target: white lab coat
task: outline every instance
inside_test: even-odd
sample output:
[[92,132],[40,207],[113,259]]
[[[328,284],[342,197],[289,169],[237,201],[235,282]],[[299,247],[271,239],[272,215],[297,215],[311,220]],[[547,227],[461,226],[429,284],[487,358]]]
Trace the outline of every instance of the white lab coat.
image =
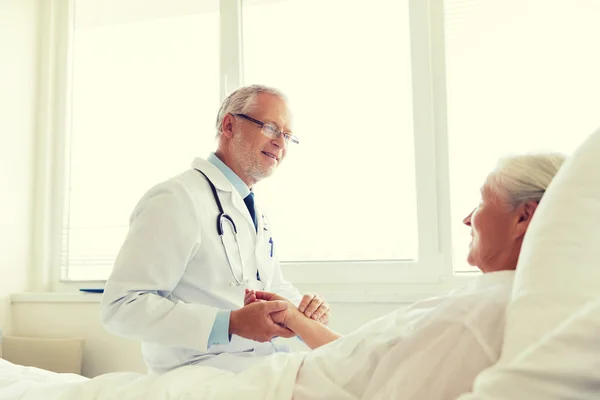
[[[113,271],[106,284],[101,306],[101,318],[106,329],[117,335],[141,340],[144,359],[151,371],[162,372],[191,363],[205,363],[237,371],[254,362],[252,356],[270,354],[277,351],[272,343],[261,343],[233,335],[230,344],[207,346],[217,311],[221,309],[235,310],[244,306],[244,288],[273,291],[299,304],[302,295],[283,278],[276,254],[276,244],[271,247],[272,231],[267,219],[256,203],[257,231],[242,198],[219,169],[206,160],[196,159],[192,164],[193,168],[150,189],[139,202],[132,215],[128,234],[116,260]],[[225,212],[231,216],[236,223],[243,262],[244,276],[250,282],[246,285],[236,286],[221,241],[216,230],[218,208],[208,182],[195,168],[204,172],[215,186]],[[238,252],[231,232],[225,224],[228,250],[237,276],[241,277]],[[261,277],[257,281],[257,270]]]

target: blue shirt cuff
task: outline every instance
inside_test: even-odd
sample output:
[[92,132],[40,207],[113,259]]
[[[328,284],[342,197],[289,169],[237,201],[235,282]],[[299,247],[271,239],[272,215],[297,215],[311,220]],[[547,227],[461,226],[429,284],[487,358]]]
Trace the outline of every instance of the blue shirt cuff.
[[211,332],[208,339],[208,343],[207,347],[211,347],[213,345],[224,345],[230,343],[229,328],[230,316],[231,310],[218,310]]

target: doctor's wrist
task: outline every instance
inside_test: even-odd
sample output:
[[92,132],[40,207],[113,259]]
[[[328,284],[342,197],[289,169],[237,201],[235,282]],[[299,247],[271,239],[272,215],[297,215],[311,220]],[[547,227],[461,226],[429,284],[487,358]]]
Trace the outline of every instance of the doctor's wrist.
[[239,320],[239,311],[241,310],[234,310],[230,312],[229,323],[229,336],[231,339],[231,336],[235,334],[237,335],[239,331],[238,332]]

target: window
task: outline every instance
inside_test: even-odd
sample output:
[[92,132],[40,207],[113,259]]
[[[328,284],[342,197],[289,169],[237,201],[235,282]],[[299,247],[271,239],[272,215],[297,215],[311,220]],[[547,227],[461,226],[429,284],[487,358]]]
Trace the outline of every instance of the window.
[[101,280],[107,278],[127,231],[130,214],[140,198],[153,185],[188,168],[195,155],[208,155],[215,147],[214,119],[220,103],[218,82],[219,70],[219,17],[217,1],[157,2],[142,5],[130,0],[125,2],[77,0],[75,4],[75,28],[73,34],[73,74],[71,78],[72,98],[70,134],[67,139],[68,157],[64,211],[61,278],[69,280]]
[[[415,25],[427,27],[427,5],[417,2],[412,6],[393,0],[360,1],[308,0],[231,1],[227,0],[162,2],[69,0],[60,3],[62,19],[72,21],[72,29],[63,31],[69,46],[58,52],[58,85],[66,80],[69,93],[57,95],[65,105],[54,106],[59,122],[54,128],[58,143],[53,157],[66,174],[52,176],[56,193],[48,208],[61,210],[62,220],[49,223],[61,228],[60,253],[49,258],[60,260],[60,281],[101,281],[107,278],[127,232],[131,212],[146,189],[186,169],[194,156],[206,156],[215,149],[214,120],[223,97],[240,84],[260,83],[278,87],[289,96],[301,145],[291,153],[279,172],[256,189],[278,231],[281,258],[291,270],[285,272],[288,279],[305,282],[427,282],[436,281],[440,273],[434,171],[430,166],[433,158],[433,130],[422,121],[433,119],[425,101],[414,101],[415,86],[429,94],[429,58],[414,57],[415,47],[426,57],[429,43],[428,29],[411,32]],[[329,16],[344,8],[333,32]],[[421,78],[413,77],[415,62],[427,68],[417,68]],[[317,272],[328,269],[328,279]],[[312,30],[306,31],[306,21],[311,21]],[[425,46],[415,46],[415,37]]]
[[488,1],[464,0],[447,0],[445,4],[446,28],[446,63],[448,99],[448,130],[450,149],[450,174],[454,254],[456,271],[470,271],[465,261],[469,240],[469,229],[462,225],[462,220],[479,201],[479,188],[499,157],[508,153],[548,150],[569,153],[600,125],[600,56],[597,51],[600,34],[600,3],[592,0],[569,1],[521,0]]
[[282,89],[289,97],[294,119],[293,128],[301,140],[274,176],[257,185],[257,196],[266,203],[280,239],[279,249],[285,261],[307,261],[417,260],[418,244],[415,182],[415,152],[413,120],[409,14],[408,3],[394,0],[353,1],[341,0],[286,0],[265,2],[243,2],[244,84],[261,83]]
[[473,271],[465,263],[470,231],[461,222],[478,201],[478,189],[498,158],[507,153],[546,150],[569,152],[599,125],[600,57],[595,50],[600,32],[600,4],[594,0],[551,2],[543,0],[511,0],[487,2],[468,0],[399,1],[395,0],[183,0],[175,2],[146,2],[139,0],[68,0],[50,3],[57,8],[57,40],[45,39],[50,47],[47,99],[57,121],[45,121],[56,147],[42,145],[46,159],[41,165],[54,167],[53,172],[41,177],[38,191],[44,195],[39,234],[47,243],[40,249],[59,249],[41,263],[60,264],[60,280],[102,280],[107,277],[128,228],[129,215],[142,194],[153,185],[184,170],[195,156],[205,156],[215,148],[214,119],[222,98],[240,84],[260,83],[281,88],[288,95],[300,143],[275,175],[257,186],[257,195],[266,206],[281,239],[278,243],[289,279],[309,283],[436,283],[453,272]]

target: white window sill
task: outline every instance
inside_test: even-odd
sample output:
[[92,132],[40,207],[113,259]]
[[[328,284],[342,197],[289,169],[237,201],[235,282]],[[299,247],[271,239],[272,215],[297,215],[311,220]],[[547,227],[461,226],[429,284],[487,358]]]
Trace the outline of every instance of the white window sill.
[[22,293],[11,294],[11,303],[86,303],[99,303],[102,295],[95,293],[65,292],[26,292]]
[[[349,292],[332,292],[330,293],[319,293],[330,303],[376,303],[409,304],[423,299],[435,295],[435,293],[413,293],[379,292],[374,293],[364,292],[359,292],[355,293]],[[11,295],[11,303],[99,303],[103,295],[95,293],[63,292],[25,292]]]
[[[318,293],[329,303],[362,304],[410,304],[431,297],[442,295],[456,288],[469,284],[474,281],[478,274],[458,274],[441,283],[429,285],[425,284],[381,285],[382,284],[356,283],[351,285],[323,283],[297,286],[300,291]],[[71,282],[58,286],[59,291],[49,292],[28,292],[11,294],[11,303],[99,303],[103,294],[93,293],[84,293],[79,291],[79,287],[101,287],[98,283],[91,285],[83,286],[82,282]]]

